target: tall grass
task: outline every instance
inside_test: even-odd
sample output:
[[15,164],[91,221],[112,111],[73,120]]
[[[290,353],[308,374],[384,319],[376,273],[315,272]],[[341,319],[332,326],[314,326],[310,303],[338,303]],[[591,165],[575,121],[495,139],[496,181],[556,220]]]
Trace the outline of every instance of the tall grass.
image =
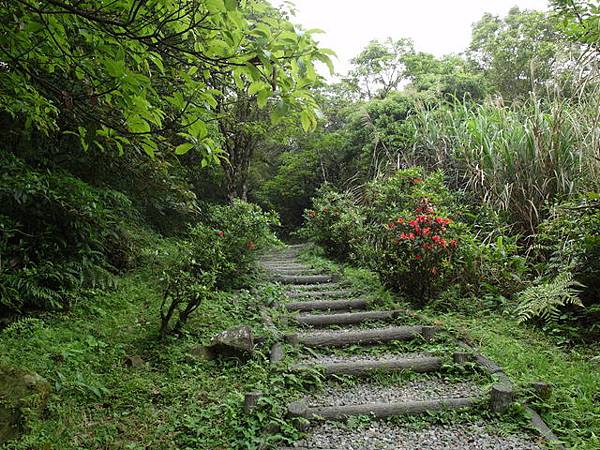
[[455,187],[467,190],[480,200],[506,212],[509,218],[524,232],[534,232],[548,205],[557,199],[583,191],[597,190],[600,184],[600,95],[592,95],[576,103],[565,100],[541,100],[532,97],[528,102],[510,107],[491,103],[476,105],[460,102],[435,109],[420,109],[412,119],[414,134],[413,146],[404,155],[406,162],[444,169]]

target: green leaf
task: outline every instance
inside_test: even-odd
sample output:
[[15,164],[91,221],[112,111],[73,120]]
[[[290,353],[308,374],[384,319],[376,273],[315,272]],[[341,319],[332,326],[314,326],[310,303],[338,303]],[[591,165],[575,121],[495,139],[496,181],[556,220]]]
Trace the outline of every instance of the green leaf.
[[182,155],[187,153],[190,149],[194,147],[194,144],[187,142],[176,147],[175,152],[178,155]]
[[205,0],[205,3],[207,8],[210,13],[217,13],[224,12],[226,9],[225,4],[223,0]]
[[191,135],[197,139],[200,140],[204,139],[208,134],[208,130],[206,124],[200,120],[198,120],[192,124],[188,129]]
[[312,128],[313,120],[310,113],[306,110],[302,110],[300,117],[302,126],[305,132],[307,132]]
[[152,158],[154,158],[157,145],[154,141],[148,140],[147,140],[143,142],[142,141],[141,145],[145,153]]
[[260,109],[263,109],[267,104],[267,102],[270,96],[270,92],[271,91],[263,90],[258,93],[257,98],[257,104]]
[[150,132],[151,128],[148,122],[138,115],[132,115],[127,121],[128,129],[133,133],[145,133]]
[[267,84],[261,81],[255,81],[250,84],[250,85],[248,89],[248,95],[252,96],[253,95],[262,90],[269,87]]
[[238,4],[237,0],[224,0],[225,6],[228,11],[234,11],[238,8]]

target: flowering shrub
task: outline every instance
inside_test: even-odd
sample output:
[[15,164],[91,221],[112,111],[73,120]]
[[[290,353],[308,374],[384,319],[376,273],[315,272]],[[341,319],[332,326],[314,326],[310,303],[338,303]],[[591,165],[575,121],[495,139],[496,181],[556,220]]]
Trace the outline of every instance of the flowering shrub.
[[398,217],[385,225],[381,247],[380,257],[373,262],[374,268],[380,275],[384,283],[391,287],[402,291],[421,300],[428,298],[436,288],[440,286],[452,269],[452,256],[458,245],[458,241],[454,236],[451,229],[451,219],[435,214],[431,205],[424,201],[416,210],[414,215]]
[[220,205],[207,208],[205,221],[190,228],[187,241],[179,245],[178,260],[162,276],[165,288],[161,308],[161,336],[179,332],[190,316],[202,302],[217,295],[217,291],[237,287],[244,282],[244,276],[251,272],[255,263],[256,250],[278,241],[269,226],[278,224],[277,214],[264,212],[257,205],[235,200],[231,205]]
[[218,287],[225,287],[235,280],[239,280],[241,275],[250,272],[255,262],[255,256],[257,251],[277,242],[277,239],[271,230],[273,226],[279,224],[278,216],[272,212],[265,212],[257,205],[235,199],[232,204],[211,206],[207,210],[206,224],[214,228],[219,240],[218,245],[222,246],[227,267],[217,279]]

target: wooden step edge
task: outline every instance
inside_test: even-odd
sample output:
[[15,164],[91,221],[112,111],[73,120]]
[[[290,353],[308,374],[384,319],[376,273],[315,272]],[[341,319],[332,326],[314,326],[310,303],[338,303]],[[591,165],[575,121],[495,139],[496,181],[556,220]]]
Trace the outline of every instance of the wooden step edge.
[[369,321],[383,321],[395,319],[401,315],[403,311],[397,310],[391,310],[387,311],[383,310],[377,310],[375,311],[366,311],[332,314],[301,315],[294,318],[294,319],[298,324],[315,327],[323,327],[331,325],[339,325],[354,324]]
[[272,275],[270,280],[284,284],[293,285],[297,285],[318,284],[329,283],[337,279],[335,275],[307,275],[303,276],[289,275]]
[[425,333],[431,327],[419,326],[405,326],[401,327],[393,327],[340,332],[334,332],[302,333],[286,336],[287,341],[295,345],[302,345],[310,347],[338,347],[355,344],[372,344],[397,340],[408,340],[420,337],[426,338]]
[[410,371],[420,373],[435,371],[440,370],[443,364],[442,358],[436,357],[426,357],[398,358],[383,360],[373,360],[363,361],[357,360],[345,362],[325,363],[299,363],[292,366],[292,370],[297,371],[316,369],[322,369],[326,375],[352,375],[359,376],[368,374],[374,371],[382,371],[386,372],[401,371]]
[[286,292],[286,296],[293,298],[316,298],[339,297],[350,296],[356,294],[355,292],[348,289],[341,289],[337,290],[313,291],[300,291]]
[[364,299],[350,299],[348,300],[327,300],[307,301],[303,301],[286,303],[284,306],[288,311],[297,311],[302,312],[317,311],[340,310],[367,309],[368,305],[368,301]]
[[364,415],[379,418],[408,415],[416,415],[431,412],[469,408],[486,401],[488,397],[482,396],[476,397],[465,397],[416,401],[385,403],[369,403],[339,406],[309,407],[304,400],[297,401],[288,405],[288,415],[292,417],[301,417],[309,420],[328,419],[343,419],[354,416],[360,416]]

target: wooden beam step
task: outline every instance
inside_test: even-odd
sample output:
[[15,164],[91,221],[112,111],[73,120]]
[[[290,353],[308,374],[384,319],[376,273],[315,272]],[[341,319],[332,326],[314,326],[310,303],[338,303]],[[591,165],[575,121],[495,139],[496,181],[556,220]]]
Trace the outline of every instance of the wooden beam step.
[[326,283],[330,283],[335,279],[335,275],[274,275],[272,278],[273,280],[284,284],[303,285],[317,284]]
[[286,292],[286,295],[291,298],[315,297],[319,298],[326,297],[338,297],[351,296],[354,292],[348,289],[339,289],[337,290],[328,290],[312,291],[308,290],[302,291],[296,291]]
[[299,276],[322,275],[326,275],[322,271],[315,269],[308,268],[298,269],[286,269],[272,268],[267,270],[273,275],[276,276]]
[[459,409],[472,407],[482,401],[485,397],[462,397],[460,398],[438,399],[431,400],[385,403],[371,403],[337,406],[310,407],[303,401],[294,402],[288,405],[288,414],[292,417],[302,417],[310,420],[321,419],[342,419],[354,416],[371,416],[377,418],[382,418],[407,415],[414,415],[438,411]]
[[296,302],[292,302],[285,304],[285,308],[289,311],[319,311],[342,310],[365,309],[367,308],[368,304],[367,300],[361,299],[342,299],[338,300],[303,301]]
[[267,263],[262,262],[261,265],[262,266],[269,269],[312,269],[311,267],[303,264],[295,264],[297,263],[291,264],[287,263],[283,264]]
[[299,344],[310,347],[338,347],[355,344],[372,344],[397,340],[409,340],[421,336],[424,329],[422,326],[401,326],[399,327],[393,327],[343,331],[319,332],[312,332],[296,334],[287,336],[288,341],[293,344]]
[[401,311],[391,310],[393,311],[367,311],[346,313],[332,314],[299,315],[295,319],[298,324],[316,327],[323,327],[331,325],[339,325],[354,324],[369,321],[384,321],[393,319],[401,315]]
[[359,376],[366,375],[375,371],[393,372],[402,371],[409,371],[421,373],[439,370],[442,366],[442,358],[421,356],[412,358],[389,358],[377,360],[368,359],[362,360],[354,360],[326,363],[314,362],[316,363],[302,363],[292,366],[292,369],[300,371],[310,369],[321,368],[326,375],[350,375]]

